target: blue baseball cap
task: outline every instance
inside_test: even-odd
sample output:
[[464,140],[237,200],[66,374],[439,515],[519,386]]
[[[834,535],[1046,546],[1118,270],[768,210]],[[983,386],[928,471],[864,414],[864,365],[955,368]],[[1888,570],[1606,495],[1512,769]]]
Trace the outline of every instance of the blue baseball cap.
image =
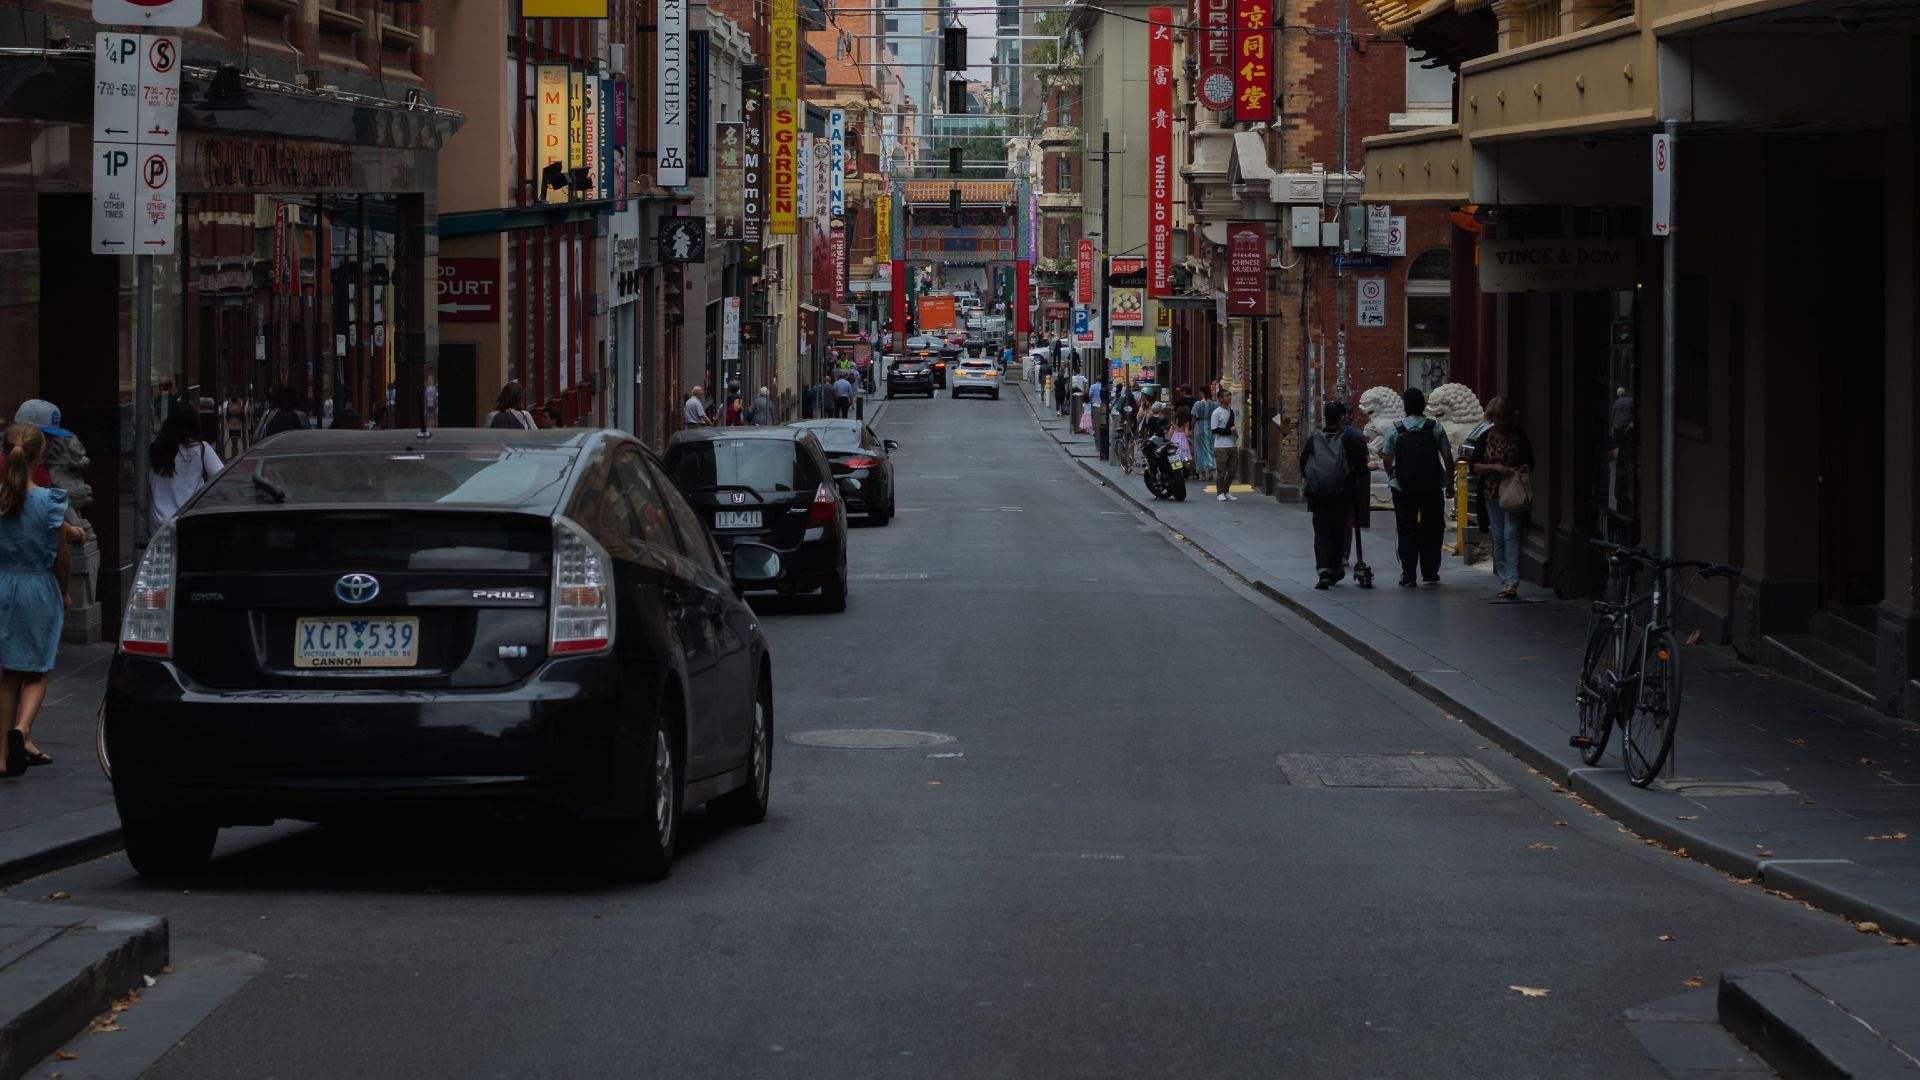
[[16,412],[13,421],[32,424],[49,436],[68,438],[73,437],[73,432],[60,426],[61,413],[58,407],[44,399],[31,399],[23,403]]

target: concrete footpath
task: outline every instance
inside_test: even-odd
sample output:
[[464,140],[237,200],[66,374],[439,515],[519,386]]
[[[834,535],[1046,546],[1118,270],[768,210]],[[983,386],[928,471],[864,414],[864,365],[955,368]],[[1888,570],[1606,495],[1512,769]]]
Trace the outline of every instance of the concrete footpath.
[[1745,879],[1903,938],[1920,939],[1920,729],[1740,661],[1727,648],[1688,647],[1683,671],[1685,703],[1669,777],[1642,791],[1626,783],[1619,764],[1617,732],[1601,767],[1585,767],[1567,741],[1578,724],[1573,689],[1588,629],[1589,606],[1523,584],[1521,602],[1495,602],[1488,570],[1445,560],[1440,585],[1400,589],[1390,513],[1376,512],[1364,544],[1378,587],[1362,591],[1350,580],[1318,592],[1307,509],[1246,491],[1224,504],[1196,485],[1185,502],[1154,500],[1140,477],[1098,460],[1091,437],[1075,433],[1025,386],[1020,387],[1038,422],[1091,477],[1107,484],[1220,564],[1637,833]]
[[47,699],[34,725],[36,745],[55,759],[53,764],[31,768],[19,779],[0,779],[0,888],[117,849],[120,831],[109,782],[102,773],[94,747],[95,725],[114,645],[105,643],[84,646],[61,645]]

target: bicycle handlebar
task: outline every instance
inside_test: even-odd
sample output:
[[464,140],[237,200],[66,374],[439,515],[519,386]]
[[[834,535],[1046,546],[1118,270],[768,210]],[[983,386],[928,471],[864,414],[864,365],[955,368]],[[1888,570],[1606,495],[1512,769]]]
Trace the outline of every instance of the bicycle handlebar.
[[1741,572],[1738,568],[1701,560],[1671,560],[1634,548],[1591,537],[1586,542],[1609,553],[1609,557],[1635,561],[1657,569],[1692,570],[1707,578],[1720,577],[1737,578]]

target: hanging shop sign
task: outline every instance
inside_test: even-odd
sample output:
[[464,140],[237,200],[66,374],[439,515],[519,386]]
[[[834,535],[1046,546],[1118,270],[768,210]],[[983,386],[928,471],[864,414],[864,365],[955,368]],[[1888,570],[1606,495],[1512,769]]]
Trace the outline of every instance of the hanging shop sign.
[[722,312],[722,352],[721,359],[730,361],[740,359],[742,319],[742,299],[736,296],[724,297]]
[[[586,168],[585,143],[585,74],[575,72],[568,75],[567,146],[567,164],[569,171]],[[568,198],[574,196],[569,185]]]
[[1261,315],[1265,313],[1266,286],[1266,224],[1262,222],[1234,222],[1227,225],[1228,269],[1228,286],[1226,296],[1226,308],[1229,315]]
[[591,199],[599,197],[602,166],[600,131],[600,78],[596,75],[588,74],[583,77],[582,125],[584,166],[586,170],[586,185],[584,196]]
[[1271,60],[1271,9],[1269,0],[1235,0],[1234,68],[1235,90],[1234,117],[1236,121],[1268,123],[1273,119]]
[[659,115],[656,130],[656,181],[662,187],[678,187],[687,185],[687,19],[686,0],[658,0],[656,19],[656,103]]
[[832,298],[836,303],[844,301],[848,294],[848,268],[847,229],[836,223],[831,229],[830,247],[832,260],[833,286]]
[[1150,296],[1161,297],[1169,294],[1172,259],[1172,202],[1173,198],[1172,123],[1173,97],[1172,28],[1173,10],[1169,7],[1148,8],[1148,159],[1149,181],[1148,256],[1148,287]]
[[1075,303],[1082,305],[1092,304],[1093,300],[1094,255],[1092,240],[1083,239],[1078,242],[1077,257]]
[[743,238],[744,198],[743,169],[744,141],[743,124],[739,121],[723,121],[716,125],[716,156],[714,178],[716,237],[721,240],[739,240]]
[[768,154],[771,162],[769,228],[772,233],[790,235],[797,232],[796,190],[801,179],[798,169],[799,114],[798,109],[798,33],[796,0],[773,0],[771,27],[771,57]]
[[833,166],[829,141],[822,135],[813,138],[812,157],[813,183],[812,205],[815,223],[823,226],[831,220],[831,190]]
[[565,202],[567,195],[566,186],[553,187],[548,185],[545,178],[547,168],[557,163],[563,170],[568,164],[567,109],[568,71],[564,65],[539,65],[536,70],[536,126],[537,148],[534,180],[543,193],[543,201],[549,203]]
[[521,0],[521,14],[527,18],[558,18],[605,19],[609,17],[610,0]]
[[1481,238],[1479,263],[1481,290],[1493,293],[1541,291],[1609,291],[1632,290],[1636,285],[1636,246],[1633,240],[1609,239],[1489,239]]
[[611,100],[611,146],[609,150],[609,158],[613,164],[612,175],[613,195],[617,200],[621,211],[625,209],[629,188],[626,157],[627,133],[628,84],[623,80],[615,79],[613,85],[613,92]]
[[695,31],[691,36],[690,84],[687,92],[688,140],[687,168],[690,177],[705,178],[710,176],[710,161],[708,134],[712,127],[709,117],[710,101],[708,88],[709,74],[709,31]]
[[829,193],[827,214],[834,219],[843,219],[845,215],[845,111],[840,109],[829,110],[827,119],[829,160]]
[[766,141],[764,83],[764,68],[751,67],[743,70],[743,79],[747,88],[742,96],[743,155],[742,161],[743,203],[743,240],[750,261],[754,258],[762,241],[762,235],[766,219]]
[[656,229],[658,256],[661,262],[681,264],[704,261],[705,222],[703,218],[663,215],[658,220]]
[[1236,83],[1234,75],[1236,64],[1232,30],[1234,23],[1234,0],[1197,0],[1196,20],[1200,28],[1197,52],[1200,62],[1198,81],[1198,96],[1203,106],[1217,112],[1226,112],[1234,107]]
[[814,217],[813,202],[813,169],[814,141],[810,134],[800,133],[796,149],[796,169],[801,181],[796,185],[795,198],[795,214],[799,220],[810,220]]
[[875,248],[877,258],[891,259],[892,220],[891,222],[892,199],[890,194],[884,194],[877,197],[874,204]]
[[1144,259],[1136,257],[1114,257],[1109,260],[1108,291],[1109,304],[1108,324],[1116,329],[1144,327],[1145,322],[1145,288],[1147,276]]

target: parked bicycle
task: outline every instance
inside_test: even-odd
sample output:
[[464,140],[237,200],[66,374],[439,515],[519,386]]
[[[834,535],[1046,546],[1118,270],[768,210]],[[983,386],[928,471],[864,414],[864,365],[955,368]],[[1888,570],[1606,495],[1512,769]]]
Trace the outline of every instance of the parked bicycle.
[[[1640,550],[1595,539],[1588,542],[1608,553],[1608,598],[1594,604],[1595,621],[1588,638],[1576,693],[1580,728],[1570,740],[1588,766],[1600,763],[1613,727],[1621,727],[1621,754],[1626,777],[1633,786],[1645,788],[1657,777],[1671,751],[1682,704],[1679,644],[1668,620],[1669,577],[1691,572],[1702,578],[1737,577],[1739,570],[1721,564],[1691,560],[1669,560]],[[1636,590],[1633,579],[1644,569],[1646,588]]]

